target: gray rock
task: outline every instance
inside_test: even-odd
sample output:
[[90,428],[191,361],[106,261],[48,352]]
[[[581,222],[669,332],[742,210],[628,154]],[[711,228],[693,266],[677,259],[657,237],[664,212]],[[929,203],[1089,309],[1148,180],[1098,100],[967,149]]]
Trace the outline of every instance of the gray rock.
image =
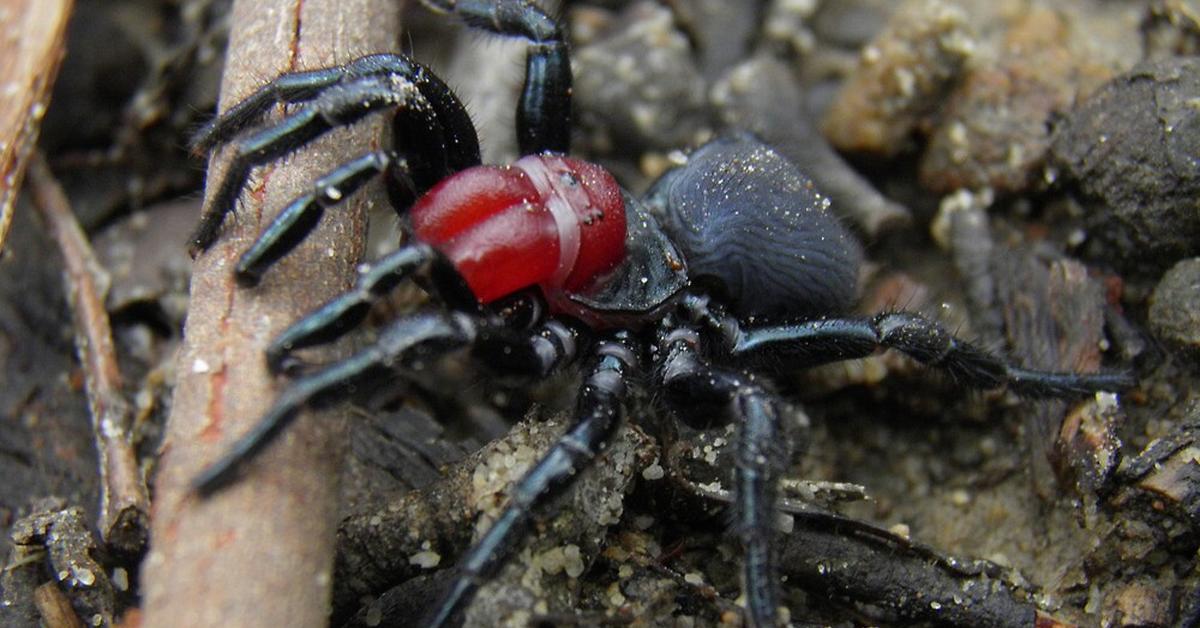
[[1195,351],[1200,351],[1200,258],[1191,258],[1178,263],[1166,272],[1154,290],[1150,303],[1149,314],[1150,325],[1157,336],[1164,341]]
[[1127,270],[1149,274],[1167,268],[1179,259],[1200,254],[1200,110],[1193,104],[1200,91],[1200,58],[1172,58],[1143,64],[1109,82],[1080,106],[1057,129],[1052,145],[1052,164],[1080,197],[1085,209],[1093,247],[1086,252],[1112,260]]

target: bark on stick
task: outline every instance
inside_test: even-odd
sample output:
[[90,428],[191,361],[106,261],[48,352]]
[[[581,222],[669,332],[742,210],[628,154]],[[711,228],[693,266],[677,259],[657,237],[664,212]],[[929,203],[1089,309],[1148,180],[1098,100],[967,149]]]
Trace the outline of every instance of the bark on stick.
[[[259,288],[239,289],[231,272],[238,256],[290,199],[310,189],[313,181],[339,163],[378,144],[383,119],[374,119],[347,130],[337,130],[283,160],[258,169],[216,244],[195,261],[185,343],[179,355],[175,396],[154,491],[150,552],[143,567],[144,626],[325,626],[330,596],[338,475],[342,447],[340,411],[309,412],[250,465],[243,480],[205,501],[188,492],[191,479],[259,419],[287,381],[272,379],[265,370],[262,350],[286,326],[349,285],[364,242],[366,201],[359,197],[329,212],[312,237],[270,271]],[[367,53],[394,50],[400,3],[393,0],[236,0],[220,105],[225,109],[280,73],[329,66]],[[210,195],[227,163],[228,150],[217,150],[209,166]],[[284,110],[278,107],[269,118],[277,120]],[[323,360],[339,357],[327,351]]]

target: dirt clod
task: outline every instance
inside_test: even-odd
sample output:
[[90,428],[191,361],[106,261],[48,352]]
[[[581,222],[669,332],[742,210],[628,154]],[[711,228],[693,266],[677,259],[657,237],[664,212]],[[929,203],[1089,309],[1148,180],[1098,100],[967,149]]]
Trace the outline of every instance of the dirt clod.
[[1058,128],[1052,145],[1052,162],[1070,186],[1080,194],[1094,245],[1087,248],[1090,255],[1102,255],[1105,248],[1114,252],[1107,256],[1126,270],[1150,273],[1167,268],[1182,257],[1200,254],[1200,136],[1200,110],[1195,105],[1195,96],[1200,93],[1200,58],[1177,57],[1145,63],[1109,82],[1070,114]]

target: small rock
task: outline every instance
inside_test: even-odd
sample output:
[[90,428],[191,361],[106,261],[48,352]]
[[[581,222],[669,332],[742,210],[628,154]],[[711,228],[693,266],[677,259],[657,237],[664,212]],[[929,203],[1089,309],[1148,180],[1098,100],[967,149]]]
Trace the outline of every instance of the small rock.
[[1147,58],[1160,58],[1174,56],[1195,56],[1200,54],[1200,9],[1194,0],[1162,0],[1151,4],[1141,26]]
[[[892,0],[840,0],[836,2],[811,2],[819,5],[811,21],[813,32],[823,42],[846,48],[859,48],[864,45],[881,30],[894,7]],[[804,4],[805,0],[784,0],[774,3],[786,5]]]
[[1092,240],[1087,244],[1086,253],[1112,260],[1131,272],[1159,272],[1181,258],[1200,254],[1200,113],[1195,96],[1200,93],[1200,58],[1173,58],[1141,64],[1106,84],[1080,106],[1056,130],[1051,148],[1051,162],[1082,199]]
[[763,22],[763,38],[785,55],[804,55],[810,53],[816,45],[816,37],[809,27],[809,23],[817,9],[817,3],[813,0],[774,0],[767,5]]
[[910,0],[899,7],[879,36],[862,51],[858,68],[847,81],[835,102],[829,109],[823,124],[823,133],[837,148],[847,151],[894,155],[908,146],[910,136],[943,102],[962,66],[972,54],[976,43],[965,12],[961,8],[939,0]]
[[188,232],[200,210],[199,200],[192,198],[161,204],[123,219],[101,232],[95,239],[94,245],[99,262],[111,274],[111,286],[105,302],[109,311],[114,313],[156,310],[166,318],[158,323],[180,330],[187,310],[191,261],[183,247],[178,246],[178,234]]
[[1173,623],[1171,592],[1151,583],[1133,582],[1125,586],[1114,595],[1111,607],[1104,612],[1103,626],[1136,626],[1147,627],[1168,626]]
[[1193,352],[1200,352],[1200,258],[1191,258],[1179,262],[1166,272],[1154,290],[1150,301],[1149,316],[1150,324],[1158,338]]
[[1108,69],[1091,63],[1089,59],[1073,52],[1068,43],[1071,23],[1059,12],[1044,8],[1029,11],[1014,21],[1004,34],[997,53],[971,66],[946,106],[947,110],[931,138],[921,163],[920,178],[924,187],[940,193],[948,193],[961,188],[977,189],[989,187],[1001,193],[1022,191],[1038,181],[1050,141],[1049,124],[1052,115],[1067,111],[1073,104],[1079,92],[1093,87],[1112,75]]
[[[698,66],[705,77],[714,78],[746,55],[755,39],[755,33],[762,18],[759,14],[758,2],[730,2],[726,0],[690,0],[669,4],[675,13],[675,19],[687,33],[696,50]],[[798,0],[802,3],[814,4],[816,0]]]
[[575,105],[580,114],[580,125],[586,130],[605,129],[603,136],[592,139],[596,149],[604,151],[626,141],[644,148],[672,149],[695,144],[698,134],[706,121],[706,84],[694,60],[686,37],[676,29],[671,12],[667,8],[641,1],[623,12],[612,32],[595,43],[576,49],[573,60]]

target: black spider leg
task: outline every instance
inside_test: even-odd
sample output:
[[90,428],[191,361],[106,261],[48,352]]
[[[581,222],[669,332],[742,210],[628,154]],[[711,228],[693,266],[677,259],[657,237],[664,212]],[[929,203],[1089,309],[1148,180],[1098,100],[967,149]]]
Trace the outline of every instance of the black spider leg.
[[528,532],[534,512],[563,493],[606,445],[619,427],[622,407],[627,391],[627,380],[637,367],[637,359],[629,333],[616,332],[598,342],[584,371],[586,375],[577,400],[574,422],[542,458],[510,490],[509,503],[486,533],[459,559],[457,576],[422,623],[430,628],[444,626],[472,599],[478,588],[495,574],[509,556],[516,543]]
[[378,110],[404,105],[426,106],[416,89],[397,89],[388,81],[375,77],[367,77],[355,83],[334,86],[298,111],[287,116],[277,124],[253,133],[237,142],[227,170],[217,186],[217,191],[195,230],[191,240],[192,253],[205,250],[214,242],[226,215],[233,209],[251,171],[254,167],[285,155],[335,127],[348,125]]
[[311,191],[293,200],[262,232],[250,248],[243,253],[234,269],[236,278],[240,286],[252,287],[258,284],[266,270],[302,242],[319,222],[325,210],[347,198],[376,176],[394,167],[399,169],[398,178],[405,180],[408,187],[414,188],[408,170],[392,151],[377,150],[358,157],[338,167],[315,182]]
[[708,308],[701,300],[692,297],[687,303],[694,318],[721,337],[728,357],[740,364],[751,366],[786,365],[790,367],[812,366],[843,360],[866,357],[881,347],[897,349],[924,364],[944,370],[957,384],[982,389],[992,389],[1006,386],[1018,394],[1030,397],[1065,397],[1128,389],[1136,382],[1127,372],[1074,373],[1041,371],[1019,367],[954,336],[937,323],[914,313],[905,312],[883,313],[869,319],[834,318],[742,329],[733,317]]
[[202,126],[191,136],[190,147],[194,153],[201,155],[216,145],[226,142],[257,121],[272,107],[280,103],[294,103],[312,100],[324,89],[350,79],[367,77],[378,73],[372,68],[363,66],[370,64],[366,57],[346,65],[309,71],[293,72],[280,75]]
[[[394,372],[416,359],[440,356],[470,346],[489,363],[497,362],[526,374],[547,374],[576,356],[579,330],[555,320],[547,321],[531,330],[523,331],[506,330],[499,319],[462,311],[452,312],[425,310],[399,319],[389,324],[374,343],[353,355],[293,380],[264,416],[219,459],[193,480],[193,489],[202,496],[210,495],[230,484],[244,465],[284,431],[302,410],[325,408],[353,395],[356,389],[370,389],[394,376]],[[375,279],[365,283],[376,288],[397,283],[404,275],[403,270],[386,277],[384,270],[396,271],[398,266],[376,267]],[[423,255],[421,246],[404,250],[410,261]],[[331,336],[319,342],[330,342]],[[319,341],[308,338],[312,345]]]
[[417,197],[458,168],[448,163],[446,151],[435,147],[443,146],[444,138],[441,125],[429,118],[425,108],[405,108],[398,111],[393,120],[394,132],[405,140],[426,149],[404,151],[408,157],[400,158],[396,151],[378,150],[367,153],[339,166],[315,182],[312,191],[293,200],[263,231],[249,249],[243,253],[235,269],[237,280],[244,287],[256,286],[266,270],[302,242],[319,222],[326,209],[340,203],[378,175],[388,173],[387,188],[394,210],[400,215],[407,211]]
[[191,147],[194,152],[203,153],[217,145],[228,141],[257,121],[276,104],[311,101],[327,89],[336,85],[351,83],[366,78],[392,77],[408,81],[416,87],[431,105],[441,125],[446,128],[448,160],[454,170],[459,170],[479,163],[479,149],[475,129],[464,107],[445,83],[429,69],[404,55],[381,53],[361,57],[343,65],[309,71],[288,73],[279,76],[204,125],[192,138]]
[[519,99],[516,120],[519,149],[522,154],[534,154],[549,151],[566,154],[569,150],[572,76],[565,36],[558,22],[530,0],[422,0],[423,4],[434,10],[458,15],[467,25],[503,35],[519,36],[530,40],[526,62],[525,82]]
[[413,359],[434,355],[441,355],[470,344],[475,338],[481,323],[468,314],[425,311],[398,320],[389,325],[372,345],[353,355],[293,381],[262,418],[221,457],[193,480],[193,489],[202,496],[208,496],[230,484],[244,465],[277,437],[305,408],[322,408],[338,402],[352,394],[356,387],[369,386],[386,381],[394,369]]
[[291,355],[294,350],[332,342],[354,328],[365,319],[373,304],[386,296],[402,282],[411,278],[430,286],[450,309],[473,314],[480,312],[476,298],[459,274],[445,257],[428,245],[420,242],[414,242],[400,248],[361,270],[354,287],[294,323],[273,339],[265,352],[268,369],[273,373],[295,370]]
[[[356,188],[391,165],[394,174],[387,187],[398,213],[404,211],[417,196],[448,175],[481,162],[476,134],[463,106],[441,80],[421,66],[399,55],[373,55],[349,64],[353,66],[369,59],[373,73],[348,81],[329,84],[299,110],[275,124],[237,141],[235,154],[190,242],[193,254],[207,249],[215,240],[226,215],[232,211],[252,169],[292,151],[337,126],[347,126],[378,110],[396,109],[392,124],[404,160],[385,153],[364,155],[326,175],[312,193],[296,200],[269,230],[272,239],[282,239],[270,253],[277,258],[301,241],[316,223],[324,207],[338,203],[350,190],[342,190],[339,185]],[[247,268],[266,267],[252,258],[239,265]],[[237,113],[229,125],[241,125],[247,112]],[[251,273],[241,278],[248,283],[255,281]],[[224,131],[213,131],[214,138]],[[383,156],[388,163],[378,164]]]
[[[789,436],[782,427],[778,400],[746,375],[735,371],[711,366],[700,356],[701,338],[696,330],[686,326],[672,329],[675,323],[669,320],[660,334],[659,352],[662,357],[658,372],[668,402],[675,413],[685,420],[734,422],[738,427],[733,484],[734,506],[732,527],[743,548],[743,582],[749,626],[776,627],[780,599],[774,537],[778,477],[790,456],[791,448]],[[702,417],[688,416],[697,413],[707,415]]]

